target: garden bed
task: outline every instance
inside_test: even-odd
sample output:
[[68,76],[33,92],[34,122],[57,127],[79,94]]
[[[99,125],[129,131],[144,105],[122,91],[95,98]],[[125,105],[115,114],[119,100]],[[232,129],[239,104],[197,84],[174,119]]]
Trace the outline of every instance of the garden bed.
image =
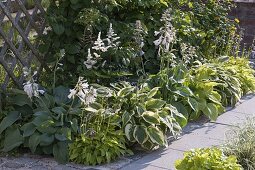
[[[11,152],[25,149],[39,155],[53,155],[58,162],[64,164],[71,162],[88,165],[104,165],[124,156],[131,155],[136,152],[149,151],[169,146],[168,138],[177,139],[189,122],[193,122],[205,117],[212,121],[216,121],[218,116],[225,112],[225,108],[235,106],[243,96],[255,91],[255,72],[250,66],[249,57],[252,51],[244,51],[240,57],[240,45],[241,39],[237,27],[239,19],[230,20],[227,15],[233,4],[228,1],[188,1],[169,0],[157,1],[151,0],[104,2],[95,1],[88,3],[81,0],[67,0],[65,1],[52,1],[47,9],[46,16],[48,27],[44,35],[38,38],[40,52],[48,56],[45,61],[48,69],[41,70],[40,77],[36,71],[36,66],[32,64],[31,68],[23,67],[23,74],[24,78],[23,89],[10,88],[3,92],[0,129],[0,146],[4,152]],[[214,149],[217,154],[223,155]]]

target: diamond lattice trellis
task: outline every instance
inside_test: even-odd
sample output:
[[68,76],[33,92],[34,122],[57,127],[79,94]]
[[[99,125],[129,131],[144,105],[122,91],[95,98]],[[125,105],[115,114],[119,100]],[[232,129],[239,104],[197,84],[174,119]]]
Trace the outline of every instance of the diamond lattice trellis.
[[33,64],[33,66],[40,67],[42,66],[44,58],[37,50],[38,44],[35,40],[35,37],[42,34],[45,27],[45,21],[43,17],[45,13],[45,11],[41,4],[41,0],[33,0],[33,3],[29,5],[28,4],[27,0],[0,0],[0,67],[2,67],[0,71],[0,80],[3,82],[0,82],[1,89],[6,89],[6,88],[11,80],[16,86],[21,88],[24,78],[22,75],[22,68],[29,67]]

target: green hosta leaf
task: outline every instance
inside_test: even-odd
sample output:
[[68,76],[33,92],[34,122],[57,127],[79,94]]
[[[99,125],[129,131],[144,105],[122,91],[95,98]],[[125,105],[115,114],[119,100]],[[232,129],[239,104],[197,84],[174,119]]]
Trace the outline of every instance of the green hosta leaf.
[[53,154],[55,159],[60,163],[67,163],[69,158],[68,157],[68,143],[66,142],[59,142],[56,144],[54,144],[53,149]]
[[125,127],[125,134],[128,140],[131,141],[132,139],[133,132],[132,134],[133,131],[133,127],[132,124],[127,124]]
[[42,115],[35,117],[33,121],[32,122],[34,125],[38,127],[39,126],[40,126],[46,122],[53,121],[52,118],[47,115]]
[[130,120],[132,116],[129,112],[125,111],[122,116],[122,121],[124,127]]
[[212,91],[212,93],[208,95],[209,99],[213,102],[219,104],[221,104],[221,96],[218,92],[214,91]]
[[33,123],[29,122],[31,123],[27,123],[22,126],[21,129],[23,132],[23,137],[27,137],[32,135],[35,131],[36,129],[36,127]]
[[27,105],[31,106],[32,104],[31,100],[29,98],[26,94],[22,95],[18,95],[11,98],[11,102],[16,105],[21,106]]
[[207,107],[207,103],[206,99],[202,98],[197,101],[199,102],[198,105],[199,110],[204,110],[205,107]]
[[194,95],[192,91],[187,87],[178,87],[175,89],[177,90],[172,92],[181,96],[186,97],[193,96]]
[[203,111],[203,113],[207,116],[212,120],[214,121],[217,119],[219,112],[218,114],[218,109],[216,105],[217,104],[212,103],[208,103],[207,106]]
[[161,109],[165,104],[166,102],[164,100],[156,99],[152,99],[150,100],[145,103],[147,111],[148,110]]
[[1,122],[0,125],[0,134],[7,128],[10,126],[19,119],[21,114],[20,113],[16,111],[13,111],[9,113],[8,114]]
[[132,92],[133,92],[135,88],[133,87],[124,87],[126,88],[122,88],[117,94],[118,96],[123,97],[127,96],[128,95]]
[[63,86],[60,86],[56,87],[54,90],[53,88],[53,93],[54,99],[57,104],[65,104],[71,101],[68,97],[69,93],[70,93],[70,89]]
[[50,135],[50,134],[45,133],[41,135],[40,140],[40,146],[47,146],[53,143],[54,139],[54,135]]
[[52,109],[52,113],[53,112],[59,115],[66,113],[66,110],[62,107],[55,107]]
[[156,87],[152,89],[147,95],[148,98],[150,98],[154,97],[157,93],[159,89],[159,87]]
[[191,108],[196,112],[198,111],[198,103],[196,99],[189,97],[187,101]]
[[151,126],[147,128],[147,131],[150,138],[152,142],[157,144],[161,146],[162,146],[166,145],[165,141],[165,137],[162,131],[157,128],[158,127]]
[[23,143],[24,139],[20,133],[19,129],[16,127],[10,127],[6,130],[4,142],[4,146],[3,150],[4,152],[8,152],[15,148],[19,146]]
[[147,127],[136,125],[134,129],[133,135],[136,140],[139,144],[142,144],[148,140],[148,136],[145,128]]
[[56,23],[57,24],[52,24],[53,29],[56,34],[59,35],[63,34],[65,30],[64,26],[60,24]]
[[29,142],[29,147],[32,153],[33,153],[37,150],[36,149],[40,142],[41,136],[39,133],[34,133],[31,137],[30,135]]
[[151,124],[159,124],[160,122],[159,116],[157,112],[147,111],[145,111],[142,115],[143,119],[147,122]]

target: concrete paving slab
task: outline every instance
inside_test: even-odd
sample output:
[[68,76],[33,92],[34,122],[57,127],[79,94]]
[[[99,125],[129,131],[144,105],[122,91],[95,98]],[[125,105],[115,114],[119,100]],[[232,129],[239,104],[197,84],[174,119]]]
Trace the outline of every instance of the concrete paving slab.
[[[216,121],[211,121],[212,123],[216,123],[220,124],[233,126],[233,125],[235,126],[239,124],[241,124],[251,117],[255,116],[255,115],[251,114],[247,114],[239,112],[229,111],[225,113],[221,115],[220,115]],[[255,108],[254,106],[254,110],[255,112]]]
[[254,95],[249,95],[245,97],[244,97],[241,102],[242,103],[236,106],[236,107],[231,110],[233,112],[248,114],[255,115],[255,99]]
[[159,150],[155,151],[148,155],[144,157],[144,158],[133,163],[128,165],[128,166],[122,168],[122,170],[138,170],[142,169],[149,170],[170,170],[174,169],[172,165],[174,165],[175,161],[183,157],[183,151],[168,148],[168,149],[163,150]]

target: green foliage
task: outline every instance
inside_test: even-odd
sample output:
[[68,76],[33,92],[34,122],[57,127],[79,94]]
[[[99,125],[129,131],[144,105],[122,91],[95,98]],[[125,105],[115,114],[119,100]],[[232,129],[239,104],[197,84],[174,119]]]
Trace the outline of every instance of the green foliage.
[[248,170],[254,170],[255,168],[255,127],[254,118],[248,120],[243,124],[236,127],[234,127],[226,134],[227,138],[227,140],[223,147],[224,154],[229,155],[235,155],[237,158],[238,163],[245,169]]
[[113,107],[118,107],[120,111],[119,112],[122,118],[122,126],[125,132],[127,139],[131,142],[135,142],[140,144],[143,148],[147,149],[151,149],[157,146],[167,146],[167,140],[166,133],[169,132],[174,136],[175,136],[180,132],[181,128],[187,124],[187,120],[183,115],[179,113],[175,107],[170,104],[167,104],[167,102],[156,97],[159,89],[158,87],[151,89],[141,86],[137,87],[131,86],[128,82],[124,82],[114,85],[114,87],[117,91],[116,92],[116,96],[114,96],[114,102]]
[[[200,0],[172,0],[175,2],[172,4],[174,11],[174,15],[173,24],[177,31],[177,35],[181,40],[181,42],[187,43],[198,48],[198,53],[202,53],[206,57],[217,57],[220,55],[224,55],[231,54],[233,48],[239,46],[239,41],[235,39],[240,37],[236,33],[236,27],[237,23],[228,17],[229,10],[235,6],[232,0],[221,1],[211,0],[206,1]],[[236,51],[233,52],[236,54]]]
[[[235,27],[236,23],[228,18],[228,13],[233,4],[229,1],[220,1],[210,0],[205,3],[203,0],[196,1],[178,0],[139,0],[126,1],[120,0],[102,1],[80,0],[73,1],[69,0],[62,1],[56,0],[52,0],[47,10],[47,20],[49,25],[52,29],[42,39],[40,50],[48,55],[48,65],[53,68],[58,59],[55,54],[61,49],[65,49],[66,55],[61,61],[62,67],[58,71],[59,76],[57,82],[65,82],[69,85],[75,83],[70,81],[75,77],[82,76],[87,77],[89,81],[96,82],[95,75],[100,78],[101,83],[106,83],[108,84],[121,78],[135,77],[142,72],[157,73],[159,69],[159,65],[160,61],[157,55],[157,50],[154,45],[155,36],[154,32],[159,30],[164,24],[160,19],[163,12],[168,8],[172,8],[169,19],[172,23],[177,36],[174,44],[176,59],[181,60],[185,58],[183,52],[183,43],[196,48],[195,55],[200,61],[204,58],[214,58],[220,55],[227,54],[231,54],[232,48],[236,47],[236,29]],[[100,31],[103,39],[107,33],[111,22],[114,29],[120,38],[121,43],[119,47],[102,54],[102,61],[98,62],[101,66],[90,70],[85,67],[83,63],[88,59],[88,49],[92,47]],[[141,38],[142,46],[138,43],[137,38]],[[140,24],[138,29],[137,20]],[[192,63],[192,60],[188,62]]]
[[109,126],[104,129],[102,129],[99,131],[94,131],[94,129],[89,129],[86,134],[82,134],[81,136],[76,138],[70,146],[70,160],[79,163],[87,165],[95,165],[99,164],[108,163],[120,157],[121,156],[128,154],[132,154],[132,152],[126,148],[125,143],[126,143],[124,135],[122,131],[120,130],[114,130],[116,129],[115,125],[110,125],[109,123]]
[[[221,97],[217,91],[213,88],[218,84],[213,82],[207,77],[203,77],[203,78],[198,75],[194,76],[190,75],[192,70],[188,71],[181,63],[173,68],[161,70],[157,75],[150,76],[152,77],[146,81],[151,86],[159,86],[161,91],[162,97],[165,101],[167,101],[177,108],[178,111],[184,115],[187,119],[191,120],[199,118],[201,114],[204,114],[212,120],[216,120],[217,116],[224,111],[224,109],[221,104]],[[204,68],[202,66],[195,69],[195,70]]]
[[81,133],[73,142],[70,146],[70,160],[75,161],[73,162],[89,165],[95,165],[104,163],[108,163],[124,155],[133,153],[126,147],[126,141],[125,136],[122,130],[121,131],[120,117],[118,113],[119,108],[109,107],[109,98],[111,94],[111,89],[104,87],[100,86],[97,88],[98,94],[97,102],[95,102],[90,104],[84,108],[83,113],[82,120],[80,126]]
[[179,170],[209,170],[207,169],[214,170],[242,170],[242,166],[237,163],[237,160],[235,156],[225,156],[221,150],[216,148],[208,148],[206,149],[197,149],[189,151],[184,153],[184,158],[181,160],[177,160],[175,164],[176,169]]
[[[68,143],[72,141],[73,136],[78,133],[78,118],[80,117],[81,111],[77,102],[70,105],[70,100],[67,98],[66,88],[60,86],[53,90],[53,96],[46,93],[42,97],[34,98],[32,102],[23,91],[15,90],[9,92],[7,100],[7,106],[8,104],[11,110],[0,123],[0,134],[5,137],[1,137],[1,146],[4,152],[8,152],[20,146],[29,148],[32,153],[46,154],[53,155],[59,162],[64,163],[68,161]],[[69,92],[68,88],[67,92]]]

